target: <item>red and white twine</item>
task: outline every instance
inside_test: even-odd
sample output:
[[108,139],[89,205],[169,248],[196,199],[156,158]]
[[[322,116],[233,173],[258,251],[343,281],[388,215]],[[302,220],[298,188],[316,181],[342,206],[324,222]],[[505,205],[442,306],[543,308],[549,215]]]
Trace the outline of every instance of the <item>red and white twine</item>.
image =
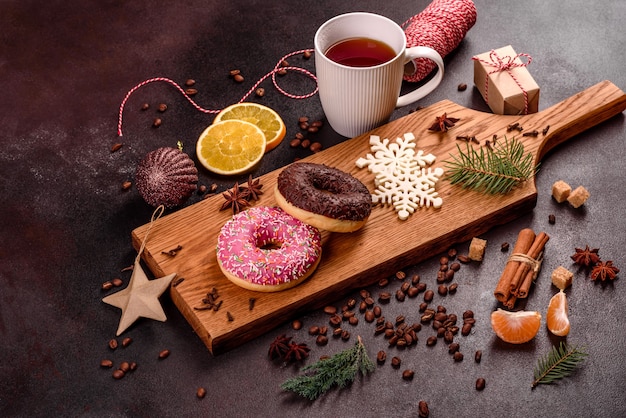
[[[472,0],[435,0],[420,13],[414,16],[402,24],[407,40],[407,46],[425,46],[435,49],[443,58],[456,48],[476,21],[476,9]],[[317,94],[317,77],[311,72],[303,68],[295,66],[283,66],[283,61],[295,55],[314,52],[312,49],[302,49],[288,54],[282,57],[273,69],[256,82],[238,102],[243,102],[255,91],[260,84],[270,77],[274,86],[281,94],[293,99],[305,99]],[[294,71],[306,75],[315,82],[315,89],[309,93],[303,95],[291,94],[278,85],[276,74],[283,71]],[[141,82],[128,91],[119,108],[118,125],[118,136],[122,136],[123,113],[126,104],[131,95],[143,86],[155,82],[164,82],[173,86],[199,111],[209,114],[218,114],[222,109],[206,109],[197,104],[175,81],[165,77],[154,77]],[[414,82],[421,81],[436,67],[436,63],[424,58],[415,59],[416,73],[404,77],[405,81]]]
[[[524,114],[528,114],[528,108],[529,104],[528,99],[528,93],[512,71],[513,68],[523,68],[528,66],[532,62],[532,58],[530,55],[523,53],[516,54],[515,56],[508,56],[500,57],[495,50],[491,50],[489,56],[489,60],[482,59],[478,57],[471,58],[495,69],[486,74],[485,81],[485,101],[488,105],[489,75],[499,72],[506,71],[522,91],[524,99]],[[518,59],[522,57],[528,58],[525,63]]]
[[[420,13],[414,16],[402,24],[407,38],[407,47],[420,46],[430,47],[439,53],[442,58],[446,56],[456,48],[464,38],[467,33],[476,22],[477,14],[475,6],[472,0],[435,0]],[[425,58],[419,58],[414,60],[416,71],[413,75],[404,76],[406,81],[417,82],[429,75],[436,65],[433,61]]]
[[[311,72],[301,67],[293,66],[283,66],[283,62],[295,55],[302,54],[306,52],[314,52],[310,49],[304,49],[289,53],[281,58],[272,70],[259,79],[243,96],[238,103],[244,102],[257,88],[262,82],[271,77],[274,87],[282,94],[293,99],[306,99],[316,94],[318,90],[317,85],[317,77]],[[191,104],[194,108],[201,112],[208,114],[218,114],[222,109],[206,109],[197,104],[185,91],[177,82],[165,77],[155,77],[143,81],[130,89],[122,101],[119,110],[117,130],[118,136],[123,136],[122,126],[123,124],[123,115],[124,109],[128,100],[133,93],[145,85],[155,82],[164,82],[169,84],[179,91]],[[282,71],[293,71],[298,72],[307,76],[315,82],[315,89],[307,94],[299,95],[290,93],[279,86],[276,75]]]

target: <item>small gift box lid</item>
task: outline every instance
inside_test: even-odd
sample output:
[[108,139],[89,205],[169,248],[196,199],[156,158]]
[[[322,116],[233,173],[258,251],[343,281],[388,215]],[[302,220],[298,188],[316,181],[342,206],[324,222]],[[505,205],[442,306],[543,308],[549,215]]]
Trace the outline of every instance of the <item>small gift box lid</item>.
[[[480,92],[485,101],[494,113],[498,114],[515,115],[533,113],[538,112],[539,94],[541,90],[526,67],[532,59],[526,54],[517,54],[510,44],[504,47],[474,56],[474,83]],[[528,61],[524,63],[519,56],[527,57]]]

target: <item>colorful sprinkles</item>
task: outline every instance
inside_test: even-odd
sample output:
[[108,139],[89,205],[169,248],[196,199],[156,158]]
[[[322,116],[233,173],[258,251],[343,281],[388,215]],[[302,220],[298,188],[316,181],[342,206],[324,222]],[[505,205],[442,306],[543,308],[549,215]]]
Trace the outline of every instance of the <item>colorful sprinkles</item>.
[[277,207],[264,207],[260,206],[251,208],[237,214],[222,227],[217,242],[217,258],[222,268],[235,276],[253,284],[273,286],[283,284],[297,279],[305,275],[317,262],[321,254],[321,234],[319,230],[295,218]]

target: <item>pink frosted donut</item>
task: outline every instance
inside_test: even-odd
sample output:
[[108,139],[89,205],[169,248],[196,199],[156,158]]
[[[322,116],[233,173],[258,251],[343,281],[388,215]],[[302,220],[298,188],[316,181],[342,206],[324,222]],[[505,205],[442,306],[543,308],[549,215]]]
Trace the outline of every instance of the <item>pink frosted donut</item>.
[[320,231],[288,214],[278,207],[252,207],[233,216],[222,228],[218,237],[217,248],[217,259],[220,267],[225,276],[234,283],[246,289],[265,292],[274,292],[290,288],[302,282],[311,275],[319,263],[322,249]]

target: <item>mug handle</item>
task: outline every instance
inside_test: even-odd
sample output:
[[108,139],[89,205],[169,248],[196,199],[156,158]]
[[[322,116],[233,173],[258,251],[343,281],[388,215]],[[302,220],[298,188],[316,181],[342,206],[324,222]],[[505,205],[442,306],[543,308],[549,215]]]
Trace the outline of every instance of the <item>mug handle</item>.
[[415,65],[411,62],[417,58],[426,58],[431,60],[436,63],[438,70],[434,77],[422,86],[411,92],[399,97],[395,108],[406,106],[413,103],[431,93],[441,82],[444,74],[444,63],[442,58],[438,52],[431,48],[422,46],[413,47],[407,48],[405,54],[405,66],[408,64]]

